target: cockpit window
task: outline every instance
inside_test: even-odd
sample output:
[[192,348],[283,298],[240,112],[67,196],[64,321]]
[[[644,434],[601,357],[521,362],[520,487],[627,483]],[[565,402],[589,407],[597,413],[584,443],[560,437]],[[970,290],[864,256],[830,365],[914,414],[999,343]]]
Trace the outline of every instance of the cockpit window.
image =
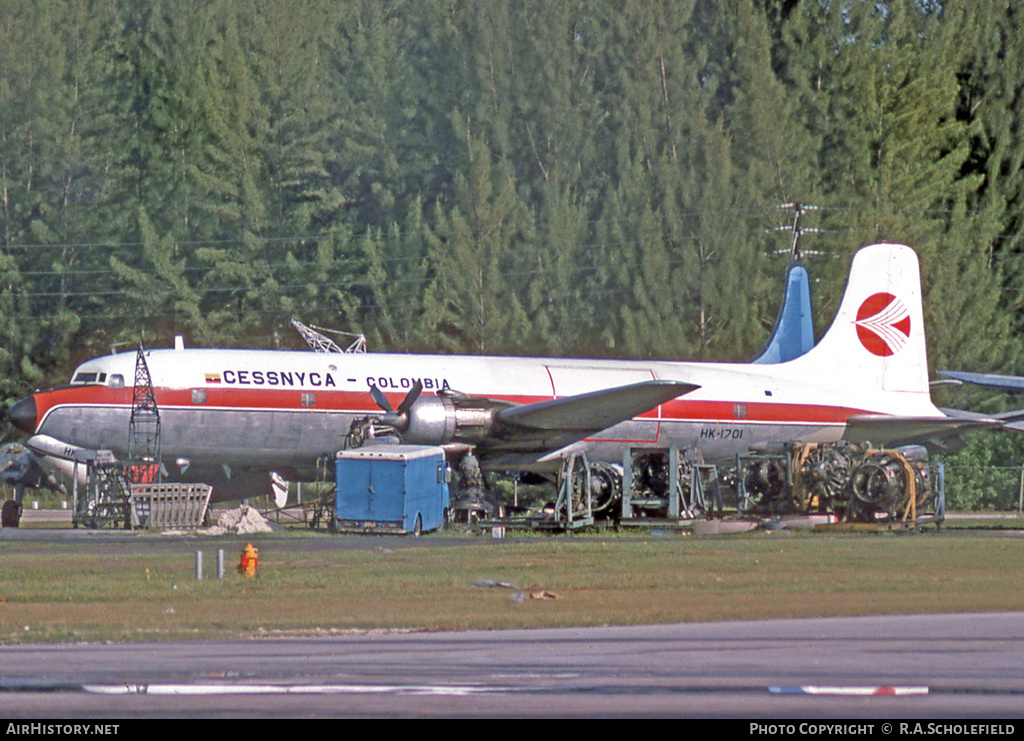
[[[73,384],[106,384],[106,374],[88,372],[84,372],[79,374],[75,374],[75,378],[71,380]],[[125,384],[123,376],[111,376],[111,385],[114,386],[114,378],[121,378],[121,386],[115,386],[115,388],[122,388]]]
[[[107,384],[107,374],[102,372],[79,372],[73,377],[72,384]],[[117,375],[112,375],[110,384],[116,388],[123,387],[123,376]],[[116,386],[116,379],[120,379],[120,386]]]

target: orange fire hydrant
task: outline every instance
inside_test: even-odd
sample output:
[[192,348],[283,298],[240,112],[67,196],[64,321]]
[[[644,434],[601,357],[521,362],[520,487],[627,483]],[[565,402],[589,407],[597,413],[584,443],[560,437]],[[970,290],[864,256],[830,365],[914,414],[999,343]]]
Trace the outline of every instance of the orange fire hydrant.
[[258,560],[258,550],[249,542],[244,548],[241,556],[241,560],[238,569],[239,573],[243,574],[248,578],[255,577]]

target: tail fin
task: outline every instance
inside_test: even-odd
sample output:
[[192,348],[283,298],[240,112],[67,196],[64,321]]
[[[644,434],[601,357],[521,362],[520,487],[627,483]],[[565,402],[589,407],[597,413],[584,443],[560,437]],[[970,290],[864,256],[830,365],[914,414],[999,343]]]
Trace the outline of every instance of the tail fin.
[[916,253],[910,247],[894,244],[878,244],[862,248],[854,256],[843,300],[830,328],[811,351],[787,365],[809,380],[827,378],[830,385],[837,385],[861,396],[872,392],[922,395],[930,401],[919,265]]
[[750,362],[756,364],[772,364],[785,362],[804,355],[814,346],[813,317],[811,306],[808,271],[802,263],[793,261],[787,271],[785,292],[783,301],[776,324],[768,344],[760,355]]

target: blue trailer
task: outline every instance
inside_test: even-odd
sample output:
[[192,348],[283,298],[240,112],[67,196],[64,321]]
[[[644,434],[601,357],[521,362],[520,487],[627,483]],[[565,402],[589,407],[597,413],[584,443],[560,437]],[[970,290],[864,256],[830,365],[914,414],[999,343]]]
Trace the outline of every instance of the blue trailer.
[[373,445],[339,452],[336,456],[336,489],[335,522],[337,529],[345,531],[402,533],[418,534],[443,527],[449,504],[449,483],[452,474],[441,447],[429,446],[393,445]]

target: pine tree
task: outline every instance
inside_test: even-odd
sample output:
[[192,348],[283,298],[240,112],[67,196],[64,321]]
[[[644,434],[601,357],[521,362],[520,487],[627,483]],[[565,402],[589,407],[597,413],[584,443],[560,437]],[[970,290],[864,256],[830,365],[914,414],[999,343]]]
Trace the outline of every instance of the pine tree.
[[606,111],[602,105],[597,72],[603,47],[602,22],[606,7],[584,2],[529,2],[515,5],[510,43],[514,64],[510,79],[513,112],[510,122],[511,153],[521,196],[531,213],[531,223],[517,252],[518,271],[524,276],[521,292],[536,344],[547,354],[606,354],[598,336],[603,328],[599,319],[602,296],[596,278],[592,223],[607,183]]
[[208,37],[202,33],[211,29],[202,13],[194,13],[194,6],[186,0],[153,0],[142,4],[129,3],[130,15],[125,54],[135,88],[134,128],[137,132],[136,157],[137,161],[139,201],[157,233],[173,235],[183,250],[196,237],[211,235],[209,219],[204,219],[202,191],[189,169],[201,160],[205,134],[202,102],[194,92],[198,87],[199,60],[206,52]]
[[257,81],[251,52],[243,41],[242,27],[248,26],[252,9],[244,6],[236,13],[235,4],[225,1],[209,6],[202,18],[207,53],[197,61],[194,93],[201,115],[202,155],[189,165],[189,173],[203,193],[203,219],[208,222],[198,233],[217,237],[195,251],[198,262],[208,267],[204,282],[208,340],[219,344],[239,342],[239,324],[255,330],[275,311],[280,292],[265,250],[272,222],[268,214],[268,143],[269,113]]
[[394,224],[388,232],[372,231],[359,240],[366,269],[364,280],[368,291],[368,300],[362,323],[367,338],[372,346],[403,351],[426,350],[432,346],[433,339],[423,326],[423,298],[430,280],[428,275],[430,230],[423,215],[423,208],[419,202],[412,202],[407,218],[401,226]]
[[44,326],[32,309],[31,288],[21,272],[31,268],[25,236],[26,223],[25,216],[29,203],[24,195],[27,179],[33,168],[30,95],[36,59],[31,51],[37,46],[31,32],[35,11],[24,2],[0,7],[0,210],[0,311],[0,403],[8,406],[40,380],[42,373],[38,365],[30,360],[34,336]]
[[94,317],[112,299],[105,276],[104,249],[111,252],[125,237],[122,209],[130,200],[131,163],[125,154],[130,148],[116,72],[116,43],[122,17],[115,2],[14,3],[4,7],[0,20],[5,43],[0,68],[0,138],[2,142],[3,226],[6,253],[20,264],[22,276],[31,270],[31,281],[10,280],[22,288],[18,303],[28,303],[32,336],[49,339],[45,344],[19,348],[24,355],[18,367],[45,367],[67,360],[71,336],[79,333],[76,345],[85,350],[90,344],[81,319]]
[[604,201],[598,229],[601,264],[617,265],[608,285],[624,298],[611,325],[620,329],[621,337],[607,337],[629,355],[691,358],[744,357],[764,341],[757,313],[750,310],[750,297],[764,297],[762,246],[748,237],[749,226],[740,204],[729,134],[721,123],[721,92],[710,53],[723,34],[711,21],[713,9],[694,2],[670,7],[631,2],[612,20],[613,30],[603,47],[609,50],[609,83],[602,86],[606,95],[618,97],[614,108],[615,150],[614,195]]
[[[772,11],[780,9],[772,3],[741,2],[730,11],[716,12],[712,61],[726,105],[723,123],[728,130],[736,191],[737,211],[744,228],[735,230],[729,238],[754,246],[740,272],[759,277],[734,308],[758,318],[765,339],[776,318],[782,295],[778,287],[793,244],[792,229],[797,208],[814,207],[821,202],[820,169],[817,165],[820,147],[818,103],[807,69],[788,63],[801,52],[789,46],[794,41]],[[798,243],[802,257],[830,251],[829,238],[806,234]],[[799,225],[815,227],[813,211]],[[756,334],[757,330],[733,319],[726,326],[747,326],[747,331]],[[826,324],[831,317],[818,316]]]
[[464,168],[456,177],[456,203],[449,209],[437,208],[430,243],[430,268],[432,279],[424,299],[426,327],[438,337],[440,346],[445,350],[478,353],[506,353],[522,349],[528,336],[526,317],[510,282],[515,246],[520,235],[525,215],[505,168],[492,166],[489,148],[481,139],[466,131],[469,142]]
[[1013,339],[1010,347],[971,358],[956,358],[961,367],[996,372],[1024,372],[1021,309],[1024,305],[1024,223],[1020,211],[1024,198],[1024,141],[1017,135],[1024,122],[1024,99],[1019,86],[1024,69],[1024,32],[1019,21],[1024,15],[1024,4],[1015,1],[1002,4],[972,4],[964,8],[955,25],[952,42],[961,51],[959,116],[968,126],[971,150],[961,177],[978,179],[979,185],[964,195],[971,224],[958,235],[973,245],[977,260],[983,262],[990,272],[1002,278],[1001,306],[1005,317],[1012,323]]
[[446,78],[456,73],[437,60],[445,51],[435,48],[426,50],[427,59],[420,58],[421,36],[429,31],[418,24],[435,25],[438,20],[434,3],[418,7],[402,4],[350,2],[341,6],[334,16],[334,31],[329,40],[328,63],[336,79],[335,128],[326,162],[340,197],[341,215],[351,223],[384,229],[405,219],[413,202],[434,199],[429,190],[437,165],[439,143],[432,132],[451,110],[446,102],[437,104],[434,121],[426,120],[422,111],[424,97],[440,84],[433,78]]

